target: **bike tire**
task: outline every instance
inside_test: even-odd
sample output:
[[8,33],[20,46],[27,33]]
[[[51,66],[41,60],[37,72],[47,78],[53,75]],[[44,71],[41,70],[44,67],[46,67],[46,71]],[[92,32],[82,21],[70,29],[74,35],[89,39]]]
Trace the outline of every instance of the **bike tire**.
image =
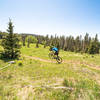
[[54,58],[53,55],[54,57],[53,53],[49,53],[49,58],[52,59]]
[[58,56],[56,60],[59,64],[62,63],[62,58]]

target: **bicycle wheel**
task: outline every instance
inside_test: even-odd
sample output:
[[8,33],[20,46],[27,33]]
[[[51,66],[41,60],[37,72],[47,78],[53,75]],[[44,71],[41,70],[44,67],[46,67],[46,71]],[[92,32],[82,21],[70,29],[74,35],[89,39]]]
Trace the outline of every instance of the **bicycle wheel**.
[[60,63],[62,62],[62,58],[58,56],[56,60],[59,64]]
[[49,53],[49,58],[52,59],[54,58],[54,54],[52,53],[53,52]]

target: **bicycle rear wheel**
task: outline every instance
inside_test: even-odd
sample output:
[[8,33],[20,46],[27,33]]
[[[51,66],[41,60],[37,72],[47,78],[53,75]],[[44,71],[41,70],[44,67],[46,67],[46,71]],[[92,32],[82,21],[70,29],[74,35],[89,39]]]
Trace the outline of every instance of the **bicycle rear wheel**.
[[58,56],[56,60],[59,64],[62,63],[62,58]]

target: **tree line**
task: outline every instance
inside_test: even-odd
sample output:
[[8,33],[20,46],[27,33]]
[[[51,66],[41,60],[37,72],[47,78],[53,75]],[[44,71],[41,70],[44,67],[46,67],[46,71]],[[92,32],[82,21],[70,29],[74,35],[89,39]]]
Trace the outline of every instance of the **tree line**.
[[78,52],[85,53],[94,54],[98,54],[100,49],[100,43],[98,39],[98,35],[96,34],[94,38],[91,38],[87,32],[86,34],[82,39],[82,36],[81,35],[76,37],[75,39],[73,36],[69,36],[65,37],[66,36],[61,36],[59,37],[55,35],[56,36],[52,37],[54,36],[48,37],[48,34],[45,38],[45,45],[48,46],[55,46],[59,48],[59,49],[63,49],[65,51]]
[[57,35],[54,36],[50,35],[52,36],[46,35],[46,36],[31,34],[15,34],[13,31],[13,27],[14,27],[12,22],[13,21],[9,20],[7,32],[1,32],[0,30],[0,40],[2,41],[1,44],[3,46],[4,50],[1,54],[5,57],[12,58],[16,58],[20,55],[20,51],[21,45],[22,43],[22,46],[27,46],[29,49],[30,45],[30,44],[35,43],[37,48],[39,47],[39,44],[45,45],[44,46],[45,49],[47,46],[51,47],[55,46],[56,47],[60,50],[61,49],[65,51],[77,52],[84,53],[95,54],[99,54],[100,48],[100,43],[98,39],[98,35],[96,34],[94,38],[90,37],[88,33],[87,32],[83,38],[81,35],[76,37],[76,38],[72,36],[66,36],[68,37],[62,36],[58,37]]
[[31,43],[36,43],[36,47],[39,47],[39,44],[45,45],[44,46],[45,49],[48,45],[50,47],[55,46],[60,49],[64,50],[65,51],[77,52],[84,53],[94,54],[98,54],[100,49],[100,44],[97,33],[94,38],[90,37],[88,33],[87,32],[83,38],[81,35],[76,37],[76,38],[72,36],[66,36],[68,37],[62,36],[58,37],[58,36],[55,35],[55,36],[50,35],[52,36],[46,35],[47,36],[35,35],[29,34],[31,35],[26,34],[28,35],[24,34],[21,34],[23,46],[25,46],[27,44],[28,46],[28,48]]

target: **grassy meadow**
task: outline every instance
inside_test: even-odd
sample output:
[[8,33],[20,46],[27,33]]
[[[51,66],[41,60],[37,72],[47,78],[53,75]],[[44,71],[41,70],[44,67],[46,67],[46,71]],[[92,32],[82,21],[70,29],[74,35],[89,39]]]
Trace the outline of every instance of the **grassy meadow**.
[[[19,60],[15,60],[15,63],[10,65],[10,66],[3,69],[1,69],[9,64],[7,60],[0,60],[0,100],[100,100],[100,55],[93,55],[77,53],[63,51],[61,50],[59,55],[61,56],[63,60],[63,64],[57,64],[55,60],[51,60],[48,56],[49,51],[49,47],[45,48],[44,49],[42,45],[41,44],[39,48],[35,48],[35,44],[31,44],[30,48],[24,47],[21,48],[21,56]],[[0,47],[0,52],[2,49],[2,47]]]

